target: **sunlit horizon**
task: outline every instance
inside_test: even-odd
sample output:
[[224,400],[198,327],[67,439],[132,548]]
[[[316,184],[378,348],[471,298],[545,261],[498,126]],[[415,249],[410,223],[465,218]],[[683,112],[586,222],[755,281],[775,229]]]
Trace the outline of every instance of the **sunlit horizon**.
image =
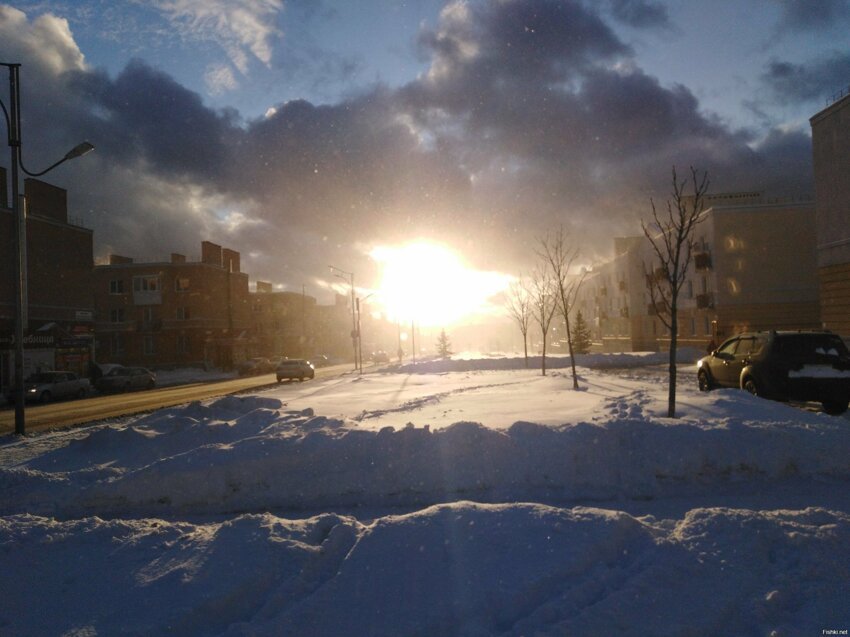
[[492,314],[493,306],[490,299],[507,288],[512,277],[506,274],[477,270],[468,266],[457,252],[444,245],[426,240],[418,240],[404,245],[375,247],[368,255],[380,265],[381,276],[372,301],[382,306],[387,319],[393,321],[412,321],[423,327],[449,327],[477,315]]

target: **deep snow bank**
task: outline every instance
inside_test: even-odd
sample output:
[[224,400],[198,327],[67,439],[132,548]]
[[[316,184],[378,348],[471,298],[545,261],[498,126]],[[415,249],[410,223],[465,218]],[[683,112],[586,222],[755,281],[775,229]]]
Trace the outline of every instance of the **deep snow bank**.
[[695,510],[675,524],[594,509],[562,509],[530,504],[487,505],[458,502],[400,516],[384,517],[367,526],[349,518],[330,514],[295,522],[268,515],[246,515],[218,524],[195,525],[150,519],[115,521],[88,518],[66,523],[28,515],[0,519],[0,595],[0,631],[5,634],[214,635],[284,635],[339,636],[616,634],[620,635],[819,634],[822,629],[850,625],[850,563],[834,557],[850,555],[850,516],[821,510],[763,512],[722,509]]
[[[645,498],[704,489],[709,485],[746,480],[770,481],[792,477],[850,478],[850,431],[843,420],[800,412],[771,403],[761,413],[801,414],[792,420],[775,421],[728,417],[716,422],[675,423],[645,416],[639,395],[609,400],[595,421],[555,427],[519,422],[503,431],[464,421],[434,432],[427,427],[386,427],[378,431],[359,430],[351,423],[312,415],[312,410],[288,411],[277,398],[227,397],[209,404],[164,410],[136,420],[131,426],[98,428],[83,438],[12,468],[0,468],[0,514],[29,513],[67,517],[90,515],[211,513],[366,506],[419,506],[452,500],[565,502],[584,499]],[[716,407],[730,413],[753,398],[739,391],[713,394]]]
[[[527,365],[524,357],[511,356],[501,357],[468,357],[460,355],[445,359],[433,359],[399,365],[388,365],[383,371],[424,374],[466,371],[536,369],[542,368],[542,356],[529,356]],[[576,366],[594,369],[625,368],[664,364],[669,361],[669,352],[636,352],[628,353],[584,354],[576,356]],[[676,354],[678,364],[696,363],[706,353],[693,348],[678,348]],[[546,360],[546,369],[564,369],[572,366],[570,356],[558,355],[547,355]]]

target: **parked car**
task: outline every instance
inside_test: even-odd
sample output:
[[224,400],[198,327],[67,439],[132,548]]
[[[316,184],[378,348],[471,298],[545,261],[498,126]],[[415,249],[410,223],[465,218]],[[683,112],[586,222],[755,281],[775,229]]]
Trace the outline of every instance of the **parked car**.
[[716,387],[738,387],[759,396],[781,401],[813,401],[821,403],[825,412],[832,414],[841,414],[847,410],[850,399],[850,353],[840,336],[827,331],[806,331],[784,332],[773,331],[741,334],[724,341],[717,350],[697,362],[699,390],[708,391]]
[[[91,388],[90,381],[86,378],[80,378],[76,373],[65,371],[45,371],[35,373],[24,380],[24,395],[27,402],[37,401],[43,403],[47,403],[53,400],[72,398],[82,398],[89,394]],[[15,402],[14,387],[7,395],[9,402]]]
[[285,359],[279,364],[276,371],[277,382],[281,382],[284,379],[292,380],[295,379],[302,381],[306,378],[314,379],[315,371],[313,366],[309,361],[302,359]]
[[237,373],[241,376],[248,376],[264,374],[273,372],[275,368],[268,358],[260,357],[253,357],[255,358],[248,359],[237,364]]
[[388,353],[382,350],[380,350],[373,353],[372,356],[373,361],[377,364],[385,363],[389,363],[390,359]]
[[154,373],[147,369],[142,367],[129,367],[119,366],[111,369],[104,375],[99,378],[95,383],[95,387],[102,392],[111,392],[128,391],[136,389],[151,389],[156,386],[156,377]]

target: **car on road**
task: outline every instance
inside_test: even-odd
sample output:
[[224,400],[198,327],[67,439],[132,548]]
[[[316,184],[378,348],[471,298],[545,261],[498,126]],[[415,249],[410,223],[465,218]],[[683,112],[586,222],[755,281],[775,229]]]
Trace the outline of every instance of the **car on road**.
[[274,371],[275,367],[268,358],[260,357],[254,357],[241,362],[237,364],[237,373],[241,376],[250,376],[270,373]]
[[314,368],[319,368],[329,366],[331,362],[328,357],[329,356],[318,354],[320,355],[311,356],[309,359]]
[[118,366],[111,369],[104,375],[97,379],[95,386],[98,391],[106,393],[113,392],[130,391],[136,389],[153,389],[156,385],[156,375],[151,371],[142,367],[130,367]]
[[[86,378],[82,378],[73,372],[63,371],[42,371],[30,375],[24,382],[24,391],[25,401],[30,402],[34,401],[45,403],[55,400],[71,398],[82,398],[89,394],[91,389],[90,381]],[[9,402],[15,402],[14,389],[7,396]]]
[[779,401],[821,402],[824,412],[835,415],[845,412],[850,402],[850,353],[840,336],[828,331],[772,331],[744,333],[727,339],[713,352],[697,362],[698,387],[702,391],[708,391],[716,387],[732,387],[744,389],[755,395]]
[[302,382],[305,378],[314,378],[315,372],[313,365],[308,361],[304,359],[287,359],[280,362],[276,370],[277,383],[285,379],[292,380],[297,379]]
[[388,353],[382,350],[378,350],[372,354],[372,359],[374,363],[378,364],[389,363],[390,359]]

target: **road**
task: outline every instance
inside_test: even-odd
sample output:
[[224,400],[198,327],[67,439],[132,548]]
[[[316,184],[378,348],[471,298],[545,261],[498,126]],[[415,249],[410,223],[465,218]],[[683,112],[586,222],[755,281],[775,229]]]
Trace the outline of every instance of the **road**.
[[[197,383],[159,388],[151,390],[117,394],[99,395],[84,399],[52,403],[45,405],[26,405],[26,432],[30,433],[56,428],[69,427],[106,419],[146,412],[153,410],[276,385],[276,378],[274,374],[263,375],[208,383]],[[0,436],[14,432],[14,410],[10,407],[0,412]],[[317,369],[316,378],[335,376],[351,370],[351,364]]]

